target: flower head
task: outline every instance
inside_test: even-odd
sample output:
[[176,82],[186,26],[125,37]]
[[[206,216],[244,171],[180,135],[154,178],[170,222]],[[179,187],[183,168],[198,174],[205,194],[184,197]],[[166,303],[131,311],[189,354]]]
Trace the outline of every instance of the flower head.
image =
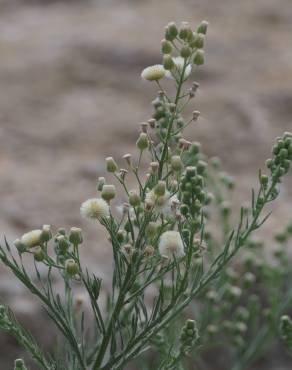
[[41,240],[42,230],[37,229],[26,233],[21,237],[20,242],[28,248],[32,248],[40,245],[42,242]]
[[156,213],[162,214],[166,217],[173,217],[175,213],[174,210],[175,212],[174,206],[179,202],[176,196],[177,195],[171,196],[170,192],[166,190],[164,194],[165,195],[158,195],[156,194],[154,189],[152,189],[152,190],[146,193],[145,202],[149,207],[153,208]]
[[[185,60],[185,59],[180,56],[173,58],[173,63],[174,61],[175,66],[172,71],[173,71],[175,75],[175,72],[177,72],[180,74],[181,74],[184,66]],[[184,79],[187,79],[191,73],[192,68],[191,64],[188,64],[185,69],[184,75]],[[168,78],[173,79],[173,76],[171,71],[166,71],[165,76]]]
[[158,80],[164,77],[166,72],[163,66],[159,64],[160,65],[156,65],[150,66],[146,68],[142,71],[141,76],[144,80],[153,81]]
[[92,219],[100,219],[106,217],[108,217],[110,213],[109,211],[109,207],[108,203],[104,200],[100,198],[91,198],[93,199],[89,199],[82,203],[80,210],[82,217]]
[[166,231],[160,236],[159,243],[159,251],[162,256],[172,257],[174,255],[177,257],[183,257],[185,253],[184,252],[184,247],[182,239],[179,232],[175,231]]

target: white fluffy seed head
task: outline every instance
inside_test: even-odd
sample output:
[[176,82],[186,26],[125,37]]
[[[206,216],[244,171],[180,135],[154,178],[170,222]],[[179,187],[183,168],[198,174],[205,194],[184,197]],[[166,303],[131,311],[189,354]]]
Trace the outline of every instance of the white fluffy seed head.
[[[174,61],[175,67],[172,69],[177,71],[180,73],[182,72],[185,60],[181,57],[179,56],[173,58],[173,63]],[[192,69],[192,68],[191,64],[188,64],[185,69],[184,75],[184,79],[188,78],[191,73]],[[166,71],[165,76],[168,78],[173,79],[173,75],[172,75],[171,71]]]
[[93,199],[89,199],[82,203],[80,210],[82,217],[92,219],[98,219],[98,220],[102,218],[107,217],[110,215],[110,211],[108,203],[104,200],[100,198],[91,198]]
[[40,245],[41,244],[41,240],[42,230],[36,229],[24,234],[23,235],[20,240],[20,242],[28,248],[32,248]]
[[177,257],[183,257],[185,253],[184,252],[184,247],[182,239],[179,232],[175,231],[166,231],[160,236],[159,243],[159,251],[161,255],[162,256],[171,257],[174,255]]
[[142,71],[141,76],[144,80],[153,81],[159,80],[165,76],[166,71],[163,66],[163,65],[158,64],[158,65],[149,66]]

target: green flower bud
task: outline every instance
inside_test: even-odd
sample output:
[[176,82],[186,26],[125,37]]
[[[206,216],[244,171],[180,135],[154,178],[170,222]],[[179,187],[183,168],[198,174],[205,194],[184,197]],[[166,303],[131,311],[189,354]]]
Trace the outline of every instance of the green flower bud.
[[185,40],[189,38],[191,33],[192,33],[192,31],[188,23],[189,22],[182,22],[179,32],[179,37],[183,40]]
[[198,154],[200,152],[201,148],[201,144],[198,142],[193,142],[190,147],[189,150],[190,153],[194,155]]
[[148,148],[149,144],[149,142],[148,137],[146,133],[141,133],[136,143],[137,147],[140,151],[142,151]]
[[173,22],[170,22],[166,28],[166,31],[165,36],[166,40],[172,41],[176,38],[178,34],[178,30],[176,24]]
[[164,196],[166,191],[166,185],[165,181],[160,180],[157,185],[156,185],[154,189],[155,195],[160,196]]
[[14,363],[14,370],[27,370],[27,366],[26,368],[24,361],[21,359],[16,359]]
[[172,58],[169,54],[165,54],[163,57],[163,65],[166,71],[167,70],[172,70],[174,68],[175,64]]
[[154,238],[157,234],[159,226],[156,222],[149,222],[149,223],[146,228],[146,234],[148,238]]
[[180,172],[183,168],[183,163],[181,157],[177,155],[171,157],[171,166],[172,170],[176,172]]
[[189,57],[190,57],[191,53],[191,49],[187,46],[183,46],[181,49],[180,53],[181,57],[185,59]]
[[114,185],[104,185],[101,193],[101,197],[105,200],[109,202],[110,201],[115,198],[116,194],[116,189]]
[[164,39],[163,39],[161,43],[161,49],[163,54],[170,54],[172,51],[172,46],[170,42]]
[[79,271],[79,267],[77,263],[72,259],[67,259],[65,263],[65,269],[67,273],[71,276],[77,275]]
[[69,247],[69,243],[67,239],[64,235],[60,235],[56,237],[56,241],[61,251],[63,252],[67,251],[68,247]]
[[269,179],[267,175],[261,175],[260,180],[261,184],[266,188],[268,184],[268,181]]
[[230,203],[228,201],[224,201],[223,203],[222,201],[221,208],[221,212],[223,217],[228,217],[230,215],[231,211]]
[[282,150],[281,148],[279,155],[281,159],[285,159],[288,158],[288,150],[284,148]]
[[200,49],[204,47],[204,43],[205,39],[204,35],[201,33],[197,33],[193,35],[195,36],[194,37],[193,40],[190,45],[191,47]]
[[47,242],[52,238],[51,227],[50,225],[43,225],[42,232],[40,236],[41,241],[43,242]]
[[197,166],[197,170],[199,174],[203,174],[205,171],[207,167],[207,163],[203,161],[199,160]]
[[106,167],[107,171],[111,173],[115,173],[118,169],[118,166],[113,158],[114,157],[107,157],[106,160]]
[[22,243],[20,239],[16,239],[14,242],[14,244],[20,254],[24,253],[25,251],[26,253],[27,248],[25,244]]
[[82,231],[81,229],[76,227],[72,227],[70,230],[69,235],[69,239],[70,243],[74,244],[75,245],[81,244],[83,242]]
[[119,243],[121,243],[125,241],[126,236],[126,232],[124,230],[120,229],[120,231],[119,229],[116,236]]
[[205,34],[207,33],[207,29],[209,24],[207,21],[202,21],[200,25],[199,25],[197,29],[197,33]]
[[186,175],[189,180],[192,176],[196,175],[196,167],[192,166],[188,166],[186,169]]
[[129,204],[134,207],[135,207],[139,206],[141,202],[141,198],[138,192],[134,190],[133,190],[129,192]]
[[193,60],[194,64],[199,65],[203,65],[204,63],[204,51],[200,49],[195,52],[194,58]]
[[45,254],[42,248],[41,247],[37,247],[34,251],[33,253],[34,255],[34,259],[38,262],[40,262],[44,260],[45,256]]
[[66,231],[65,228],[59,228],[57,231],[58,234],[66,235]]
[[104,177],[99,177],[98,180],[97,185],[97,189],[98,191],[102,191],[103,186],[106,184],[106,181]]

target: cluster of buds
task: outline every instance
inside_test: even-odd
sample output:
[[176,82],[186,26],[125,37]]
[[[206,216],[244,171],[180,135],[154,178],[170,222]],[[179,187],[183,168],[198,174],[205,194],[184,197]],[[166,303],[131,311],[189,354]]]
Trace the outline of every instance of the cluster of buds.
[[[202,209],[203,205],[210,203],[208,194],[204,190],[204,179],[203,174],[206,168],[206,162],[200,161],[196,167],[192,166],[187,167],[185,172],[181,178],[180,189],[180,194],[179,196],[182,204],[180,210],[183,216],[188,217],[190,216],[193,219],[198,219]],[[199,225],[192,225],[197,229]]]
[[20,254],[27,252],[33,253],[35,260],[39,261],[43,260],[44,256],[44,250],[47,244],[52,238],[51,228],[50,225],[43,225],[42,229],[36,229],[23,234],[21,238],[14,241],[14,244]]
[[[276,143],[273,147],[273,158],[267,160],[266,165],[270,169],[272,176],[275,181],[280,182],[282,177],[289,171],[290,166],[292,159],[292,133],[286,132],[282,137],[278,137]],[[261,182],[263,186],[268,183],[268,178],[263,175],[261,179]]]
[[193,346],[195,345],[199,338],[198,330],[195,321],[193,320],[188,319],[182,329],[180,337],[180,352],[184,354],[185,355],[189,355],[191,351]]
[[[33,230],[24,234],[20,239],[15,240],[14,244],[20,254],[24,253],[28,253],[32,254],[36,262],[43,262],[48,266],[58,267],[66,272],[69,276],[74,276],[79,273],[79,268],[78,264],[73,257],[75,255],[77,247],[83,242],[82,229],[75,227],[71,228],[67,235],[65,229],[60,228],[54,238],[52,235],[51,229],[49,225],[44,225],[42,229]],[[56,256],[56,262],[49,256],[48,251],[49,243],[51,239],[54,243],[54,249]]]
[[[165,39],[162,40],[161,45],[161,49],[164,56],[163,61],[163,65],[165,69],[175,75],[176,73],[175,69],[181,68],[178,65],[177,59],[180,58],[187,61],[188,65],[194,64],[196,65],[200,65],[204,64],[204,52],[203,50],[205,42],[205,36],[207,32],[208,24],[205,20],[196,28],[198,29],[194,32],[188,22],[183,22],[178,29],[175,23],[169,23],[165,30]],[[176,41],[178,41],[180,46],[179,53],[179,57],[173,57],[172,53],[177,50]]]

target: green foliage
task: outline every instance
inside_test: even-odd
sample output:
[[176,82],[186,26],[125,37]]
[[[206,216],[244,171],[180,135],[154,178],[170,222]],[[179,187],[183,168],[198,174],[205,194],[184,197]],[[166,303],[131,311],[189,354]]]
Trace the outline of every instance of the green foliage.
[[[277,331],[279,317],[291,306],[292,290],[287,282],[291,276],[285,245],[291,233],[291,226],[276,236],[280,246],[275,256],[276,264],[267,263],[260,244],[251,237],[263,224],[270,214],[264,215],[264,208],[277,198],[282,177],[288,172],[292,156],[292,136],[289,132],[278,138],[272,152],[272,158],[267,161],[268,174],[259,173],[258,188],[252,191],[250,204],[241,208],[239,215],[234,214],[228,197],[235,187],[234,179],[222,170],[218,158],[208,158],[202,151],[200,143],[187,141],[183,135],[184,129],[198,121],[200,113],[195,110],[187,120],[182,113],[195,96],[200,84],[196,82],[188,85],[192,69],[203,64],[205,59],[203,50],[208,23],[203,21],[194,32],[185,21],[179,29],[173,22],[168,25],[162,42],[163,64],[148,67],[141,73],[142,79],[156,83],[159,89],[153,104],[154,112],[152,118],[142,124],[136,143],[138,153],[137,158],[128,153],[123,156],[128,169],[121,168],[112,157],[106,157],[106,170],[116,184],[109,183],[104,177],[99,178],[97,186],[98,197],[86,200],[81,206],[81,215],[105,228],[112,247],[113,266],[111,291],[106,290],[101,279],[86,269],[78,254],[83,245],[83,237],[81,228],[60,229],[53,235],[49,226],[28,232],[14,242],[14,249],[5,241],[5,246],[0,247],[0,260],[29,291],[40,300],[62,338],[63,347],[54,358],[44,353],[35,340],[16,320],[8,307],[1,306],[0,327],[14,335],[42,370],[115,370],[125,368],[129,362],[136,362],[144,368],[187,369],[190,362],[198,364],[207,349],[225,344],[233,370],[245,369],[263,350]],[[128,201],[122,205],[120,217],[115,211],[116,185],[119,185]],[[88,294],[91,312],[86,315],[82,300],[76,294],[77,287]],[[24,254],[31,255],[36,274],[29,274],[23,258]],[[162,86],[162,78],[171,78],[175,89],[167,93]],[[63,283],[63,295],[56,291],[53,280],[57,274]],[[223,235],[213,236],[214,220],[220,227]],[[136,179],[135,189],[129,188],[128,172]],[[147,160],[150,168],[144,174],[142,164]],[[25,369],[25,365],[18,360],[15,369]],[[106,295],[106,309],[101,298]],[[243,260],[241,252],[248,253]]]

